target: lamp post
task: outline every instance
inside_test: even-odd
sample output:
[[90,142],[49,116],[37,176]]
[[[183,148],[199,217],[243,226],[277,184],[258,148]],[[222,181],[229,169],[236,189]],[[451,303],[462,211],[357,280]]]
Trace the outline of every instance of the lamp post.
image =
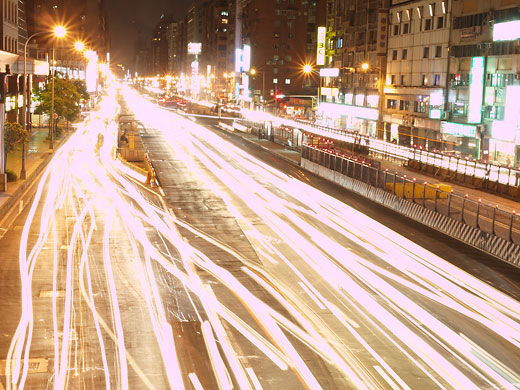
[[[52,82],[51,91],[51,120],[50,139],[50,143],[49,148],[54,150],[54,89],[55,67],[55,55],[54,44],[52,50],[52,57],[51,78]],[[61,26],[57,26],[54,31],[55,35],[59,38],[65,37],[66,32],[65,28]]]
[[254,68],[253,67],[250,71],[250,74],[254,76],[257,73],[261,73],[262,75],[262,104],[265,105],[265,71],[261,71],[257,70]]
[[[23,130],[27,130],[26,125],[28,117],[27,108],[27,96],[29,92],[28,90],[27,73],[27,49],[29,41],[33,38],[39,35],[43,34],[54,33],[55,36],[59,38],[63,37],[66,33],[65,27],[60,26],[56,26],[53,32],[47,31],[43,31],[32,34],[26,41],[24,47],[24,60],[23,83],[23,109],[22,124]],[[20,179],[26,179],[26,171],[25,162],[26,158],[25,147],[25,140],[22,144],[22,164],[20,174]]]

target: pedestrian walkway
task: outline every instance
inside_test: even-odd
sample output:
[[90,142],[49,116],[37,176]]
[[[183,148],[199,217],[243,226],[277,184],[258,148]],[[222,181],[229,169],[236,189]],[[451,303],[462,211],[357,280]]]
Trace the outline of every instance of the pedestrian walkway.
[[[26,170],[26,180],[19,179],[14,182],[7,182],[7,192],[0,192],[0,220],[5,213],[4,207],[7,207],[8,202],[13,195],[31,178],[31,176],[45,160],[49,157],[52,152],[49,148],[48,128],[34,128],[27,146],[25,166]],[[19,178],[22,165],[22,157],[21,146],[19,143],[7,156],[6,170],[15,173]],[[59,146],[60,142],[67,137],[65,131],[61,138],[56,140],[56,146]]]

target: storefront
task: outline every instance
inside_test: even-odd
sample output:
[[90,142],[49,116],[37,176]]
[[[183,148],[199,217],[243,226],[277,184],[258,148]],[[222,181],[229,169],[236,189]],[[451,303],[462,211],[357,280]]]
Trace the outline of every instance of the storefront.
[[327,126],[343,128],[357,131],[361,134],[376,137],[376,130],[378,114],[378,110],[374,108],[361,107],[348,105],[327,103],[321,103],[318,109],[318,123]]
[[447,152],[451,152],[461,157],[471,156],[477,159],[480,159],[480,139],[478,136],[477,126],[459,123],[441,121],[441,125],[440,127],[442,139],[447,145],[451,145],[449,149],[445,150]]
[[519,140],[520,141],[516,127],[509,125],[504,121],[493,121],[490,125],[491,133],[491,138],[489,141],[489,160],[505,165],[515,165],[517,160],[516,155],[516,146]]

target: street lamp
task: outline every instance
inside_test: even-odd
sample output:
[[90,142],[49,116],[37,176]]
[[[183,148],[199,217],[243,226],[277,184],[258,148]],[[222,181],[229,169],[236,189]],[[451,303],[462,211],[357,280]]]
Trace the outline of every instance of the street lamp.
[[[34,37],[42,34],[46,34],[53,33],[56,37],[60,38],[64,37],[66,33],[66,29],[62,26],[56,26],[52,32],[48,31],[43,31],[32,34],[26,41],[24,47],[24,61],[23,84],[24,88],[23,95],[23,110],[22,124],[23,130],[27,130],[26,125],[28,115],[27,114],[27,97],[28,93],[27,82],[27,47],[30,40]],[[26,179],[26,171],[25,162],[26,158],[25,153],[25,140],[22,144],[22,163],[20,175],[20,179]]]
[[[52,50],[52,64],[54,67],[54,71],[51,67],[52,84],[51,91],[51,122],[50,143],[49,148],[54,150],[54,90],[55,68],[55,55],[54,44]],[[63,26],[59,26],[54,29],[55,34],[58,38],[62,38],[66,35],[66,31]]]
[[250,71],[250,74],[254,76],[257,73],[261,73],[262,75],[262,98],[263,102],[261,103],[265,104],[265,71],[261,71],[257,70],[254,68],[253,67]]

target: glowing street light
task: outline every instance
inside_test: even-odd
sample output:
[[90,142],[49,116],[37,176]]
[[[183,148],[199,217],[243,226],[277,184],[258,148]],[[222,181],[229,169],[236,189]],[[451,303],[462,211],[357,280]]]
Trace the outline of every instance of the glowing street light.
[[79,41],[78,41],[76,42],[75,42],[74,46],[77,51],[82,52],[85,50],[85,44],[83,42]]
[[305,64],[303,67],[303,72],[306,74],[310,74],[312,71],[312,66],[309,64]]

